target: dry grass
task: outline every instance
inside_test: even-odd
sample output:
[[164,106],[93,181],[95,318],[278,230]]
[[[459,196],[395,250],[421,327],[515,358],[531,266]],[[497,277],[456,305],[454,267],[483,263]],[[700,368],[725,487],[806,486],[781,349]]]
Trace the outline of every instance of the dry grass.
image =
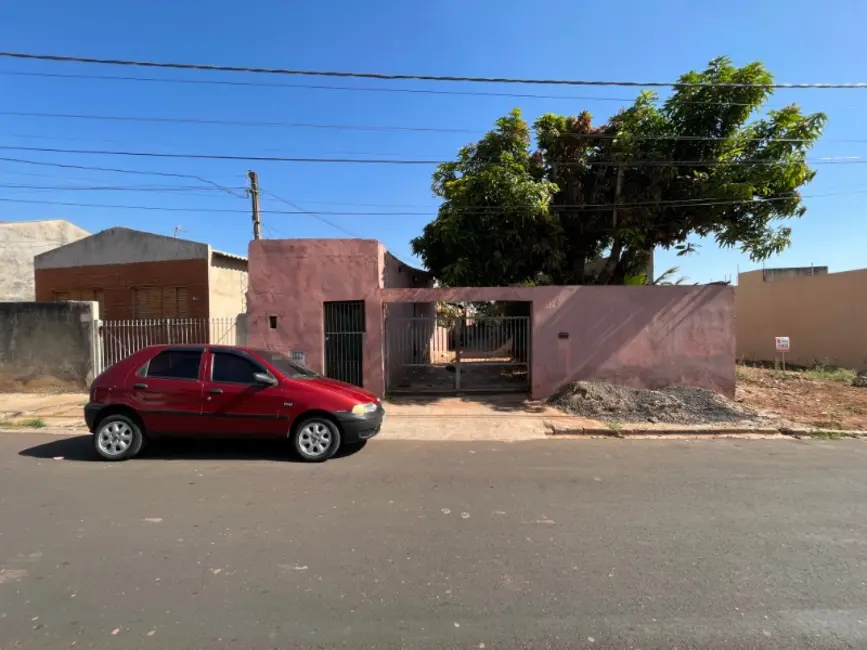
[[47,426],[45,422],[42,418],[32,418],[32,419],[13,421],[8,421],[0,422],[0,426],[7,428],[43,428]]
[[785,370],[737,365],[736,401],[763,414],[784,419],[794,423],[829,430],[849,429],[856,430],[867,430],[867,388],[852,387],[851,382],[855,375],[854,371],[821,366],[808,369]]

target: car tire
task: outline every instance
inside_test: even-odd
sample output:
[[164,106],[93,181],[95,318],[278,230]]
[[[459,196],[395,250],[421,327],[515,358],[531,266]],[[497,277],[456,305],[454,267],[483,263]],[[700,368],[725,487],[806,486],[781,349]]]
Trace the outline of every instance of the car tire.
[[322,462],[332,457],[340,447],[341,441],[340,431],[336,424],[328,418],[320,416],[313,416],[304,419],[294,427],[292,437],[293,445],[296,453],[304,462]]
[[144,437],[141,425],[128,415],[114,414],[105,417],[99,422],[93,435],[93,443],[95,451],[103,460],[112,461],[122,461],[135,457],[142,449],[144,442]]

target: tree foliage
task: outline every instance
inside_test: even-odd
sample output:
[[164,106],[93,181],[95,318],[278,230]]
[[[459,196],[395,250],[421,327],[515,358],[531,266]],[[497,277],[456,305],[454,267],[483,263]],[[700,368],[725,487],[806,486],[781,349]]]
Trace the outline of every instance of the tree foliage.
[[496,121],[496,126],[479,141],[461,148],[455,161],[441,164],[433,175],[432,192],[443,200],[437,216],[412,243],[414,251],[441,282],[451,286],[481,286],[548,283],[561,284],[620,284],[640,273],[654,247],[673,248],[683,255],[695,251],[694,237],[712,237],[720,247],[738,247],[755,261],[765,259],[790,245],[790,228],[776,226],[775,221],[804,215],[799,189],[816,175],[806,162],[806,154],[821,134],[827,117],[820,113],[805,115],[795,105],[757,115],[771,94],[772,75],[758,62],[737,68],[725,57],[711,61],[704,71],[684,74],[668,99],[661,103],[654,92],[642,92],[631,106],[595,127],[587,111],[575,116],[544,114],[534,122],[536,149],[531,151],[530,128],[517,109]]

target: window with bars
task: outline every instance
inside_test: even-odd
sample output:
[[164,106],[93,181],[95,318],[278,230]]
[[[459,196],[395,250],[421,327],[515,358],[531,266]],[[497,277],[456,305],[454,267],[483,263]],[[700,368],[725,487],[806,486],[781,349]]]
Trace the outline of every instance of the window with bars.
[[139,319],[184,318],[189,318],[189,296],[187,287],[139,287],[133,289],[133,304],[134,318]]

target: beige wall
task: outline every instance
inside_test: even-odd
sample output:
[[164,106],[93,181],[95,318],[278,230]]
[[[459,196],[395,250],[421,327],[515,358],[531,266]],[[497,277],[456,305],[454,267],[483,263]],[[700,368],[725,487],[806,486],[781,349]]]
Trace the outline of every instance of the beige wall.
[[248,282],[247,265],[246,259],[237,259],[213,251],[209,271],[209,317],[235,317],[246,312],[246,295]]
[[112,265],[147,262],[156,262],[198,259],[208,259],[209,245],[156,234],[119,227],[114,227],[39,255],[34,259],[34,266],[36,270],[71,268],[83,266]]
[[46,220],[29,222],[0,222],[0,258],[3,264],[3,271],[0,275],[0,301],[35,301],[34,270],[34,257],[38,255],[88,236],[88,232],[65,220]]
[[786,361],[791,364],[808,366],[817,363],[825,363],[862,370],[867,369],[867,269],[813,276],[774,277],[773,281],[765,282],[762,270],[739,274],[735,295],[737,351],[738,358],[751,361],[769,361],[775,358],[774,336],[790,336],[791,349],[786,355]]

